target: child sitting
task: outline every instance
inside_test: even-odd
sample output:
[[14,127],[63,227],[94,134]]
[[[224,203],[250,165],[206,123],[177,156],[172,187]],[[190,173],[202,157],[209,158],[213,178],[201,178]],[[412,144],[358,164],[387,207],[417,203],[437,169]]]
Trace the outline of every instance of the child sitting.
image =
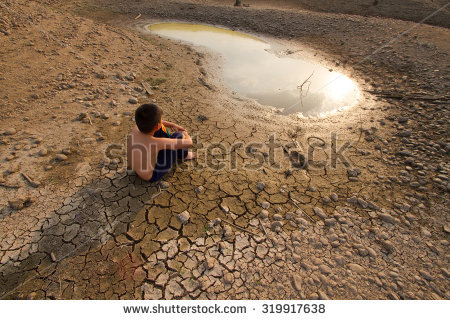
[[[143,104],[135,111],[135,119],[137,126],[133,128],[127,140],[127,167],[134,170],[138,176],[147,181],[152,182],[160,180],[170,169],[177,159],[185,160],[194,159],[197,155],[186,148],[192,147],[192,140],[185,129],[180,126],[170,122],[162,120],[162,109],[158,106],[154,104]],[[169,127],[176,131],[171,135],[165,127]]]

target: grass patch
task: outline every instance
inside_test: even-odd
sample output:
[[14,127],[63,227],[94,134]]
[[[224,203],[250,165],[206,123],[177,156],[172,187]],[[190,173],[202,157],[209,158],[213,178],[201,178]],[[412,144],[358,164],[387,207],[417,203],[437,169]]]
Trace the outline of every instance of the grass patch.
[[144,80],[147,82],[152,86],[158,86],[166,82],[168,80],[164,78],[151,78],[151,77]]

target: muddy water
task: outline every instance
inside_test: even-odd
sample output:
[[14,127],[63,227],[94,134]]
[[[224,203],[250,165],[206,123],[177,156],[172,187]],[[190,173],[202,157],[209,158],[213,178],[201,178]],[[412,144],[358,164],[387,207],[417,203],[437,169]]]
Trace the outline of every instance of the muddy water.
[[270,44],[256,37],[226,29],[203,25],[182,23],[159,23],[148,26],[151,31],[161,36],[183,41],[208,48],[219,54],[223,57],[223,76],[226,83],[232,90],[248,98],[256,99],[260,104],[276,107],[286,114],[298,113],[307,116],[316,116],[326,114],[352,106],[357,102],[359,95],[358,87],[352,80],[341,74],[314,63],[284,56],[278,56],[272,52]]

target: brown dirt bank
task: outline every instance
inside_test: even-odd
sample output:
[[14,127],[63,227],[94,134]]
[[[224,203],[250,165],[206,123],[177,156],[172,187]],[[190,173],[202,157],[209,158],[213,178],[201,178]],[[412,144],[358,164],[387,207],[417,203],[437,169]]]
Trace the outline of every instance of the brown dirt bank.
[[[254,0],[252,1],[245,1],[242,3],[248,3],[251,7],[260,8],[299,9],[322,12],[335,13],[339,13],[372,17],[382,17],[408,21],[419,22],[425,17],[440,9],[449,2],[445,0],[439,0],[435,1],[431,0],[336,0],[332,1],[324,0],[280,0],[276,1],[270,0]],[[450,10],[447,7],[425,22],[427,24],[445,27],[449,27]],[[233,1],[227,0],[192,0],[187,2],[202,4],[210,4],[230,6]]]

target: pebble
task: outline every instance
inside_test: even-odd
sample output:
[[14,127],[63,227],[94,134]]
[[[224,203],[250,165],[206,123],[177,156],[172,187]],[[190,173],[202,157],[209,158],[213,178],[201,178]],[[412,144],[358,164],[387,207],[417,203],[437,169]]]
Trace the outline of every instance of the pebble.
[[443,228],[444,232],[449,233],[450,233],[450,224],[446,223],[448,224],[443,225]]
[[87,113],[83,112],[82,112],[80,113],[79,113],[76,119],[76,120],[80,121],[86,118],[87,117]]
[[358,273],[362,273],[364,270],[364,268],[358,264],[354,263],[349,263],[351,264],[348,264],[349,269],[354,272]]
[[259,217],[262,219],[266,219],[268,217],[269,213],[267,210],[264,209],[260,211]]
[[62,154],[57,154],[55,157],[56,160],[59,161],[63,161],[67,160],[68,157],[66,155]]
[[324,264],[321,264],[319,267],[320,272],[326,275],[330,274],[332,271],[330,267]]
[[194,190],[196,194],[199,194],[204,192],[205,188],[202,186],[200,186],[194,189]]
[[325,196],[322,198],[322,202],[323,204],[327,204],[331,202],[331,199],[329,197]]
[[362,208],[364,209],[368,207],[368,205],[367,201],[363,200],[365,199],[359,198],[357,200],[358,205]]
[[338,195],[336,193],[332,193],[331,192],[330,197],[334,202],[337,202],[338,200]]
[[178,219],[182,224],[186,224],[189,221],[190,217],[190,213],[186,210],[184,211],[178,215]]
[[394,245],[388,240],[384,240],[382,241],[381,242],[382,246],[389,252],[387,253],[391,253],[394,252]]
[[294,213],[292,212],[287,212],[285,215],[285,219],[288,220],[292,220],[294,217]]
[[266,201],[265,201],[261,203],[261,207],[264,209],[268,209],[270,206],[270,204]]
[[433,278],[431,274],[426,271],[420,270],[419,272],[422,277],[426,280],[431,281],[433,281]]
[[273,217],[274,220],[277,221],[282,221],[283,219],[282,215],[278,214],[274,214]]
[[293,287],[299,292],[301,292],[302,286],[302,281],[301,277],[297,275],[293,275],[292,278]]
[[340,255],[336,255],[334,258],[334,259],[338,265],[342,267],[343,266],[344,266],[346,262],[346,258],[344,256]]
[[229,207],[222,204],[220,204],[220,209],[225,213],[229,213],[230,211]]
[[159,184],[160,188],[164,190],[169,188],[170,187],[170,183],[169,183],[165,181],[161,181]]
[[48,150],[44,148],[44,149],[39,150],[38,155],[41,156],[46,156],[48,154]]
[[396,224],[397,222],[397,220],[393,217],[390,215],[386,213],[379,213],[378,216],[379,219],[385,222],[392,224]]
[[262,182],[258,182],[256,188],[260,191],[264,190],[265,186],[266,185]]
[[422,227],[421,230],[421,234],[426,237],[431,237],[431,232],[426,229],[427,228]]
[[30,197],[20,195],[15,198],[15,199],[7,201],[11,209],[17,210],[21,210],[22,209],[27,205],[33,202],[32,198]]
[[282,223],[279,221],[274,221],[271,225],[271,230],[275,232],[279,232],[282,226]]
[[234,277],[232,273],[227,273],[224,277],[223,279],[225,284],[232,284],[234,280]]
[[131,97],[132,98],[129,98],[128,102],[131,104],[137,104],[138,102],[139,101],[135,98]]
[[322,209],[318,207],[314,207],[313,210],[316,215],[323,219],[327,218],[327,216]]
[[228,225],[227,225],[223,227],[223,235],[225,239],[231,239],[233,235],[233,233],[232,228]]
[[5,132],[4,130],[4,135],[13,135],[17,133],[17,130],[14,128],[11,128],[7,129]]
[[329,298],[325,292],[321,290],[319,290],[318,293],[319,299],[322,300],[329,300]]

